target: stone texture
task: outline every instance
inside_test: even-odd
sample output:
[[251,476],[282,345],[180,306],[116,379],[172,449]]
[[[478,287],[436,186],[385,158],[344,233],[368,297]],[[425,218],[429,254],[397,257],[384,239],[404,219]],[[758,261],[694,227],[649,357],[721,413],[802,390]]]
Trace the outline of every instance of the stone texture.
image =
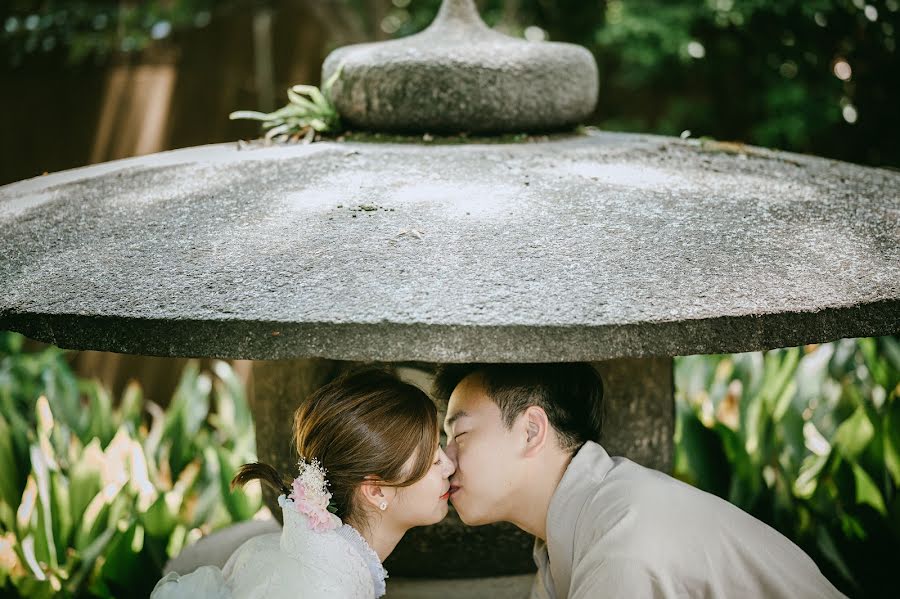
[[621,455],[643,466],[664,472],[671,472],[675,457],[675,399],[674,395],[675,383],[672,358],[629,358],[618,360],[611,360],[594,364],[603,379],[604,393],[604,416],[602,444],[611,455]]
[[487,27],[480,18],[472,0],[445,0],[434,23],[421,33],[397,40],[348,46],[333,51],[323,63],[322,81],[326,81],[340,67],[341,75],[333,87],[331,96],[343,119],[349,127],[385,131],[450,132],[506,132],[541,131],[570,127],[584,121],[593,111],[597,101],[598,79],[596,62],[588,49],[572,44],[528,41],[504,35]]
[[799,155],[650,136],[591,132],[542,142],[462,145],[322,143],[243,150],[223,145],[169,152],[45,176],[0,188],[0,326],[64,347],[154,355],[274,359],[298,357],[390,361],[558,361],[742,351],[900,332],[900,173]]
[[[672,358],[614,360],[595,364],[604,380],[605,421],[602,442],[612,455],[622,455],[649,467],[668,472],[672,466],[674,428]],[[405,535],[385,564],[392,577],[431,578],[477,578],[528,574],[535,570],[531,554],[534,538],[508,523],[474,527],[465,526],[451,506],[451,511],[444,520],[433,526],[414,528]],[[306,396],[351,364],[339,361],[302,359],[298,360],[262,361],[254,364],[254,401],[251,407],[256,425],[257,451],[260,460],[273,465],[286,475],[294,471],[297,458],[292,442],[293,412]],[[431,389],[433,365],[424,364],[412,365],[398,365],[397,372],[402,378],[425,389]],[[264,497],[273,515],[280,516],[274,494],[266,492]],[[486,593],[496,581],[483,580],[474,585]],[[431,588],[429,583],[424,586],[413,586],[406,590]]]
[[532,556],[534,538],[508,522],[474,527],[465,526],[452,508],[448,516],[438,524],[410,529],[384,564],[391,576],[418,578],[465,578],[515,575],[534,572],[535,568]]
[[[300,403],[311,393],[337,376],[348,363],[317,359],[301,359],[297,360],[262,361],[253,363],[253,401],[250,407],[254,420],[257,456],[260,461],[271,465],[288,478],[296,477],[298,456],[293,439],[293,415]],[[272,515],[281,523],[281,510],[277,503],[278,494],[263,485],[263,498]]]
[[487,597],[494,599],[527,599],[530,595],[531,586],[533,582],[533,575],[491,577],[463,580],[444,580],[399,579],[392,576],[388,581],[386,599],[443,599],[450,597],[457,599],[483,599]]

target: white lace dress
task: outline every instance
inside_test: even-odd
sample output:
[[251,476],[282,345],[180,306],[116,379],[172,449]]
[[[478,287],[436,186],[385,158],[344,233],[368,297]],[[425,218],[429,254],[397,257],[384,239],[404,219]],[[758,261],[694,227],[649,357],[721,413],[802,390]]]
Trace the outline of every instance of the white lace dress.
[[295,509],[291,500],[281,496],[279,500],[284,516],[282,533],[262,534],[245,542],[234,552],[221,570],[213,566],[203,566],[188,575],[169,574],[160,580],[151,595],[151,599],[233,599],[237,598],[306,599],[376,599],[384,595],[387,575],[377,555],[356,530],[345,523],[335,529],[322,532],[313,531],[308,525],[306,516]]

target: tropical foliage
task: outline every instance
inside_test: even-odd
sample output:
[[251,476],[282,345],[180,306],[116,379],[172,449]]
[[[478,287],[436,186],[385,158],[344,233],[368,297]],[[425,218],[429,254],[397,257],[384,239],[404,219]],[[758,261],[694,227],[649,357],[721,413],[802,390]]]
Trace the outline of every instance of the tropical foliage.
[[676,475],[722,497],[772,525],[803,547],[832,581],[851,596],[895,596],[895,564],[900,551],[900,343],[894,337],[841,340],[834,343],[745,354],[683,357],[676,361],[677,426],[676,435]]
[[174,396],[166,409],[142,397],[140,386],[132,383],[116,402],[98,382],[76,378],[59,349],[51,348],[38,352],[22,352],[23,338],[15,333],[0,333],[0,595],[14,594],[30,597],[84,596],[109,597],[147,597],[167,560],[186,544],[219,527],[252,517],[262,506],[258,490],[229,492],[228,482],[237,465],[254,458],[255,438],[243,388],[227,363],[215,361],[210,372],[200,372],[195,362],[185,368]]

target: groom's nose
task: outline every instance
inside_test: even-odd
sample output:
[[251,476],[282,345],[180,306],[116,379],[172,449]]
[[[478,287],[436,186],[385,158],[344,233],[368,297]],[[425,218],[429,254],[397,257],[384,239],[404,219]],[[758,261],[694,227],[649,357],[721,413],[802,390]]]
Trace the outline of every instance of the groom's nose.
[[450,441],[444,450],[445,455],[447,456],[449,461],[452,465],[452,469],[451,474],[456,470],[457,463],[457,459],[456,444]]
[[448,478],[454,474],[456,470],[456,463],[448,458],[445,468],[445,478]]

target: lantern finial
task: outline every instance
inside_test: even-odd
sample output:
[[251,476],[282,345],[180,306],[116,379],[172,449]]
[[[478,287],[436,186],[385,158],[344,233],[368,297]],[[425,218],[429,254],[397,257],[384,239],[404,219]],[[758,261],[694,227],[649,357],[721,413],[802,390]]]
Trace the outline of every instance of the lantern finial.
[[516,133],[569,129],[586,120],[595,108],[598,90],[597,66],[593,56],[585,47],[567,43],[530,41],[505,35],[490,28],[481,20],[473,0],[445,0],[432,24],[422,32],[402,39],[346,46],[331,52],[323,66],[323,82],[341,68],[340,74],[331,91],[333,100],[344,121],[351,127],[376,131],[461,133]]

